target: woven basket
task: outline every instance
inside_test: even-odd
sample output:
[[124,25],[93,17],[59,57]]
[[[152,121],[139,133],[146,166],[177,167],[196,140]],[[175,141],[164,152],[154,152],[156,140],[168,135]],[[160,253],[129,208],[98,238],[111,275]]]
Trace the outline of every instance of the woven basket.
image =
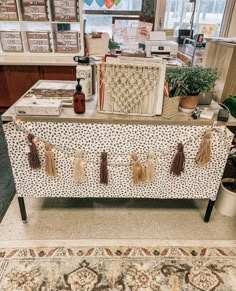
[[180,100],[180,97],[178,96],[174,97],[164,97],[163,102],[163,107],[162,116],[168,118],[170,118],[174,116],[178,113],[178,109]]

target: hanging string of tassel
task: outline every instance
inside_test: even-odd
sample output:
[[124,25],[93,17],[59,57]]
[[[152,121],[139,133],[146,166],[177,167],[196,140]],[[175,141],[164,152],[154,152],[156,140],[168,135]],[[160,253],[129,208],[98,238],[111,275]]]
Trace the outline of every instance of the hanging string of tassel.
[[[211,139],[214,131],[221,134],[222,137],[225,134],[227,138],[226,130],[223,131],[214,124],[211,128],[209,128],[198,135],[189,139],[183,143],[178,144],[177,152],[172,162],[170,172],[173,176],[180,176],[183,171],[184,173],[184,167],[186,158],[184,154],[184,146],[193,141],[199,138],[200,135],[204,137],[199,148],[195,161],[198,166],[204,167],[211,161]],[[37,140],[43,142],[45,145],[45,165],[47,176],[56,176],[56,168],[54,158],[53,148],[61,152],[65,155],[72,158],[74,161],[74,165],[73,178],[76,183],[82,183],[85,179],[85,162],[82,158],[82,154],[81,150],[75,150],[71,148],[55,146],[41,138],[37,137]],[[155,152],[150,151],[146,162],[143,166],[138,159],[137,154],[133,154],[129,157],[132,162],[133,179],[135,185],[144,181],[147,182],[152,182],[155,174]],[[29,145],[29,150],[28,157],[31,169],[39,169],[41,166],[35,136],[28,130],[19,125],[15,119],[13,123],[18,130],[27,134]],[[101,154],[100,169],[100,181],[103,185],[108,183],[108,169],[107,153],[105,152]],[[169,146],[169,151],[159,151],[161,156],[166,154],[170,154],[170,151],[173,146]],[[224,146],[226,146],[225,138],[223,138]],[[120,166],[127,166],[127,164],[120,164]],[[92,163],[98,164],[93,159]],[[122,153],[117,155],[121,157]],[[117,154],[113,154],[114,157]],[[186,159],[192,159],[191,157]],[[229,151],[228,145],[227,148]],[[116,167],[117,163],[115,163]]]
[[[226,145],[227,136],[226,129],[222,130],[219,126],[218,128],[214,123],[214,125],[204,130],[195,136],[190,138],[184,142],[182,142],[183,146],[185,146],[191,143],[200,138],[208,131],[216,132],[220,134],[221,134],[222,139],[221,140],[224,144],[225,147],[229,150],[227,143]],[[54,149],[60,152],[69,157],[75,158],[76,149],[72,148],[65,147],[62,147],[55,145],[48,141],[38,136],[35,136],[38,142],[47,143],[51,144]],[[169,155],[176,147],[176,145],[168,145],[168,149],[157,149],[159,156]],[[29,134],[33,134],[30,129],[26,129],[20,125],[16,120],[15,118],[12,122],[12,123],[19,131],[23,132],[28,135]],[[127,156],[127,151],[126,153],[122,153],[118,154],[114,153],[113,156]],[[146,152],[139,152],[139,154],[144,155],[146,155]],[[101,152],[97,152],[93,151],[94,154],[98,154]],[[188,158],[186,159],[190,159],[192,158]],[[232,139],[231,137],[228,138]],[[96,164],[98,163],[97,161]]]

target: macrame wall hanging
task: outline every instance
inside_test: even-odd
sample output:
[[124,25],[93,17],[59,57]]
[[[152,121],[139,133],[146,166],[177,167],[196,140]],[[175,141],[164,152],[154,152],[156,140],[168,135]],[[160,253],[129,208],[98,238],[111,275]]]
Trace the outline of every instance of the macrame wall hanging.
[[122,114],[128,114],[152,116],[160,113],[162,109],[163,87],[163,73],[165,74],[165,64],[123,64],[103,63],[98,66],[98,89],[99,94],[98,101],[98,110],[102,112]]

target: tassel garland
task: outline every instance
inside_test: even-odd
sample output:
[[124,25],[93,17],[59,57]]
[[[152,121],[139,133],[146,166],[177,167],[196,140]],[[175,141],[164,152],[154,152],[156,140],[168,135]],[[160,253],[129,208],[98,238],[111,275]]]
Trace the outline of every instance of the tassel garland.
[[145,174],[145,180],[148,182],[150,182],[154,180],[155,172],[155,155],[154,151],[150,150],[149,153],[148,158],[146,163]]
[[47,175],[52,177],[55,176],[56,176],[56,168],[55,163],[53,150],[53,146],[51,144],[47,143],[45,143],[45,167]]
[[107,154],[106,152],[102,152],[101,156],[100,171],[100,183],[103,184],[108,184],[108,169],[107,158]]
[[75,183],[81,183],[85,181],[85,171],[84,166],[85,168],[85,163],[82,157],[82,150],[77,150],[75,156],[74,168],[73,173],[73,179]]
[[179,143],[177,148],[177,152],[172,162],[171,169],[170,173],[176,176],[180,176],[182,172],[184,172],[185,157],[184,152],[184,148],[182,143]]
[[133,153],[131,157],[132,157],[133,162],[132,163],[133,176],[133,180],[134,184],[138,184],[144,180],[145,179],[145,175],[144,170],[142,166],[138,160],[138,158],[137,154]]
[[[131,163],[133,175],[133,180],[134,184],[138,184],[142,182],[146,182],[149,183],[153,181],[155,177],[155,164],[156,164],[154,151],[150,150],[145,164],[141,164],[136,153],[131,154]],[[203,167],[208,165],[212,157],[212,139],[214,128],[206,131],[199,147],[195,161],[198,166]],[[26,151],[28,157],[30,168],[34,170],[41,168],[41,164],[35,136],[31,132],[27,135],[29,149],[27,146]],[[182,143],[178,143],[177,150],[170,167],[170,175],[179,176],[184,172],[185,162],[184,146]],[[54,146],[46,141],[41,140],[45,146],[45,167],[47,175],[53,177],[57,175],[55,159],[53,150]],[[81,183],[85,181],[85,164],[81,150],[77,150],[75,156],[73,174],[73,179],[75,183]],[[104,150],[101,154],[100,169],[100,184],[108,184],[108,155]]]
[[199,148],[198,153],[196,157],[196,162],[198,166],[202,166],[202,167],[207,165],[211,159],[211,143],[212,131],[210,130],[206,132],[202,141]]
[[38,150],[35,142],[35,138],[34,135],[30,134],[28,134],[29,149],[28,158],[31,169],[37,169],[41,168],[41,164],[40,162]]

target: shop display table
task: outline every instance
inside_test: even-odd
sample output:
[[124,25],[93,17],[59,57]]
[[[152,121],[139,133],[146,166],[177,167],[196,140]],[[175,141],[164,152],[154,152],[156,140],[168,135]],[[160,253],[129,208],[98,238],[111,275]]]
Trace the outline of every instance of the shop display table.
[[[177,116],[171,119],[166,119],[162,117],[146,117],[106,114],[96,113],[96,100],[86,104],[87,108],[86,113],[82,115],[76,115],[71,107],[64,107],[60,116],[21,116],[16,118],[14,104],[2,117],[3,121],[10,121],[4,124],[4,129],[7,142],[23,221],[27,220],[23,197],[73,197],[83,198],[87,197],[118,198],[146,198],[169,199],[210,199],[204,220],[208,223],[217,194],[226,162],[233,135],[228,130],[226,126],[236,126],[236,120],[231,117],[227,123],[215,124],[216,116],[212,120],[202,119],[193,120],[189,115],[179,112]],[[144,163],[150,150],[155,151],[155,179],[150,183],[142,183],[137,185],[133,183],[130,157],[131,153],[137,153],[140,162]],[[195,160],[201,140],[205,132],[213,128],[212,147],[212,159],[206,167],[200,167],[196,165]],[[40,170],[31,170],[28,162],[27,151],[27,135],[30,131],[38,140],[37,144],[42,166]],[[185,169],[181,176],[174,176],[170,174],[170,167],[179,142],[183,143],[185,155]],[[85,163],[85,183],[78,184],[73,181],[73,168],[75,153],[78,148],[82,150]],[[45,154],[44,141],[53,145],[57,172],[55,177],[46,176],[44,159]],[[108,185],[100,184],[100,156],[104,150],[108,155]],[[58,84],[75,84],[76,82],[39,81],[34,87],[52,82],[54,87]],[[217,110],[217,105],[212,104],[208,109]]]

